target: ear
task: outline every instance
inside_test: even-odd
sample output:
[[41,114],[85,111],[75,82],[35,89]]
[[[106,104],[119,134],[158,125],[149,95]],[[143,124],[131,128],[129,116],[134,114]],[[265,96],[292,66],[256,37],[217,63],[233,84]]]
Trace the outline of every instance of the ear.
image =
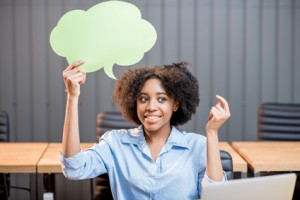
[[173,108],[173,112],[176,112],[178,110],[179,106],[179,102],[177,101],[175,101]]

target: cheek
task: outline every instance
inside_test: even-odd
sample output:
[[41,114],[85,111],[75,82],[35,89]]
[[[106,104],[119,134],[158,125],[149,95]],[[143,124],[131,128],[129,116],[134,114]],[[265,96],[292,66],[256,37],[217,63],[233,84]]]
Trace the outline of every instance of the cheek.
[[168,115],[172,116],[173,112],[173,106],[169,106],[171,105],[164,107],[164,113],[168,114]]
[[136,109],[137,114],[139,119],[141,120],[141,116],[143,115],[143,106],[141,104],[137,104]]

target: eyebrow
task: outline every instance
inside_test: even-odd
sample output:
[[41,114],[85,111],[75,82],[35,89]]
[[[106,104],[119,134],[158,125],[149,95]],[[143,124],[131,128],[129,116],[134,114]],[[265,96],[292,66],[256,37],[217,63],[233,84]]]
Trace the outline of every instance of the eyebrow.
[[[155,94],[158,95],[167,95],[168,97],[167,93],[163,92],[159,92]],[[147,95],[147,93],[142,92],[141,94],[140,92],[138,96],[143,95]]]

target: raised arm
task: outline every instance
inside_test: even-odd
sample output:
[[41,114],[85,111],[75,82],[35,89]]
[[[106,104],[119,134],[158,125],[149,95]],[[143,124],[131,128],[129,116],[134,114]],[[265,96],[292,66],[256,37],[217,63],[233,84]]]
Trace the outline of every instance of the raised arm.
[[84,63],[83,61],[77,61],[67,67],[63,72],[63,77],[65,84],[66,89],[65,90],[67,94],[67,98],[65,114],[65,118],[63,131],[62,142],[62,152],[66,158],[74,155],[80,151],[80,138],[79,133],[78,110],[78,104],[80,93],[80,85],[85,83],[86,77],[86,73],[77,67]]
[[218,130],[230,116],[230,111],[228,103],[223,97],[216,95],[218,102],[216,105],[211,108],[206,126],[207,146],[207,161],[206,172],[209,178],[215,181],[221,181],[223,178],[223,170],[221,161],[220,156],[219,144],[218,135]]

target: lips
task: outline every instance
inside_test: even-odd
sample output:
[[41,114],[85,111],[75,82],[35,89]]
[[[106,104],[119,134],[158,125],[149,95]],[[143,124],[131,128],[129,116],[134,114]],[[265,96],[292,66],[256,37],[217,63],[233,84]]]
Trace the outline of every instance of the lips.
[[157,115],[146,115],[144,116],[146,121],[149,123],[153,123],[157,121],[157,119],[158,121],[161,116]]

